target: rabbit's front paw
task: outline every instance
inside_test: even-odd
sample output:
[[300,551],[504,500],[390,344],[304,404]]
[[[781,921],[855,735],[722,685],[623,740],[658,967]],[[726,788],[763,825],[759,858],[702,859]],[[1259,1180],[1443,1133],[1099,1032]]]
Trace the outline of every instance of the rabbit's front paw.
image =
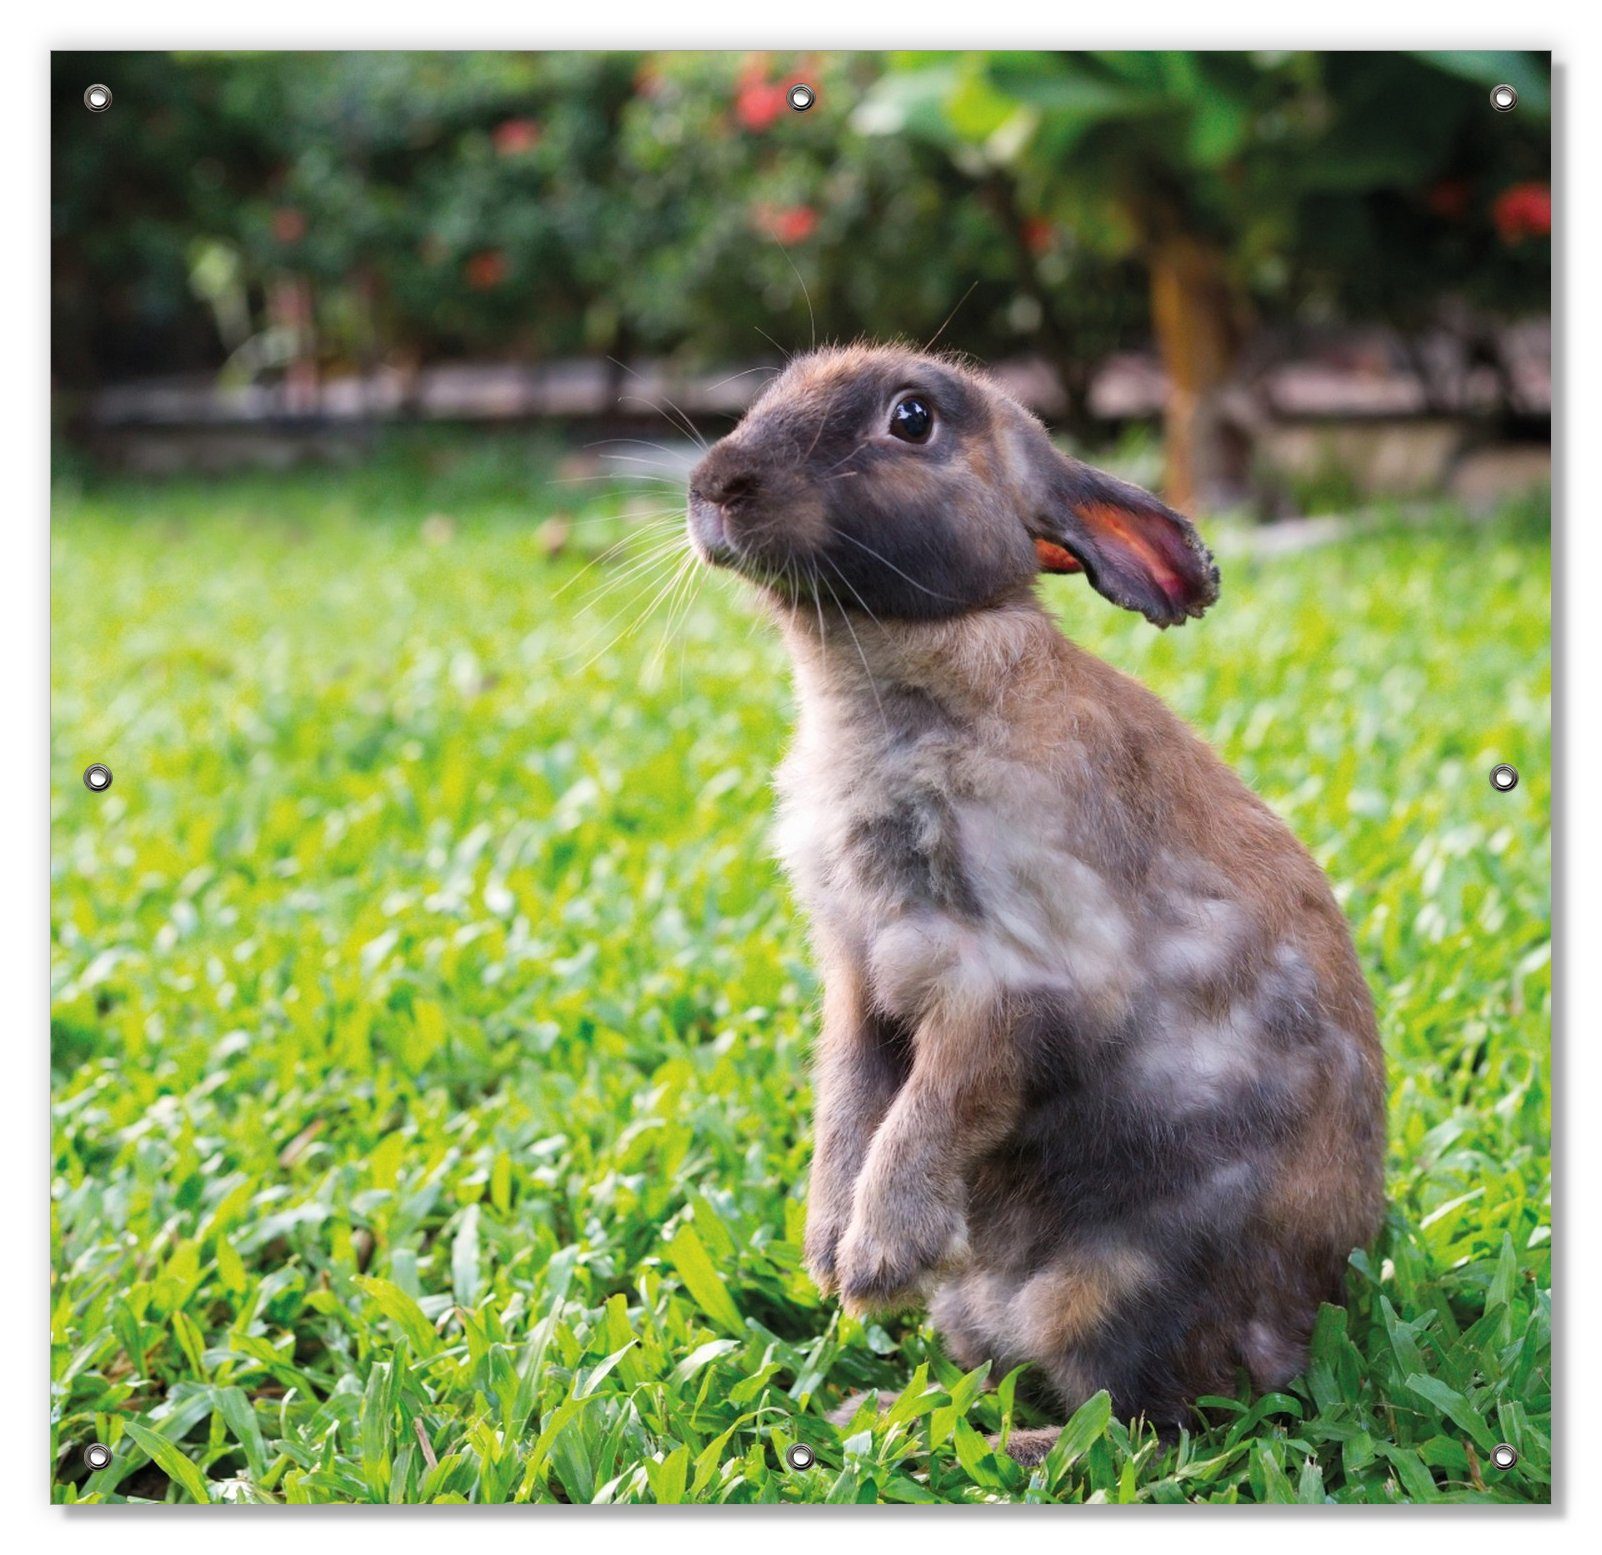
[[846,1228],[845,1219],[819,1209],[811,1209],[808,1216],[803,1248],[803,1265],[819,1290],[824,1295],[832,1294],[838,1285],[838,1253]]
[[937,1277],[959,1264],[968,1250],[965,1217],[957,1208],[929,1201],[903,1202],[892,1200],[870,1213],[857,1210],[836,1254],[836,1275],[844,1308],[855,1316],[899,1310],[922,1304]]

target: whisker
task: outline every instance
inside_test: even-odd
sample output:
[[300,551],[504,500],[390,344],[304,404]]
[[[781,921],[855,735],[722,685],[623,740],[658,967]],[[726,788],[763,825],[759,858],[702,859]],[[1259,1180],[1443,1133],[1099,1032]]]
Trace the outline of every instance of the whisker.
[[821,473],[819,478],[825,478],[833,471],[838,469],[842,465],[868,445],[868,440],[864,439],[858,442],[833,464],[829,466]]
[[581,445],[584,451],[613,446],[642,446],[666,454],[671,457],[676,457],[675,450],[665,445],[645,439],[624,437],[617,437],[598,440]]
[[[865,652],[850,620],[849,612],[829,584],[825,584],[840,611],[841,617],[853,641],[874,698],[886,737],[890,735],[888,720],[876,682]],[[850,588],[850,583],[826,555],[820,554],[821,559],[827,562]],[[853,595],[856,590],[852,588]]]
[[656,565],[648,572],[631,581],[639,585],[621,607],[607,614],[603,620],[592,618],[584,623],[585,632],[573,645],[566,656],[570,658],[582,652],[610,630],[620,620],[629,619],[633,625],[638,623],[638,601],[659,585],[672,559],[666,555],[655,558]]
[[669,520],[665,517],[638,526],[591,559],[571,578],[554,591],[552,598],[559,597],[583,578],[591,569],[600,564],[616,553],[668,526]]
[[653,570],[660,561],[676,549],[667,537],[660,537],[645,554],[630,561],[627,566],[612,574],[587,597],[577,614],[581,616],[593,614],[601,604],[642,575]]
[[780,373],[781,369],[770,364],[762,364],[735,373],[709,386],[706,392],[710,393],[738,379],[756,372],[766,372],[776,375]]
[[[696,562],[696,557],[686,538],[678,548],[684,552],[666,583],[660,587],[649,605],[630,631],[639,631],[666,602],[672,601],[685,577]],[[662,642],[665,647],[666,639],[665,634]],[[653,668],[648,663],[648,671]]]
[[632,403],[644,406],[660,415],[676,430],[684,430],[703,451],[709,450],[709,445],[679,406],[664,396],[665,401],[677,414],[679,420],[675,421],[662,406],[641,396],[635,395],[619,396],[618,404]]
[[677,549],[671,535],[659,534],[652,538],[643,555],[635,558],[620,570],[608,576],[607,581],[592,594],[578,612],[580,616],[591,613],[605,600],[643,573],[652,569],[657,562]]
[[612,453],[602,457],[615,461],[641,464],[646,466],[648,472],[657,474],[664,477],[669,477],[669,472],[665,470],[659,465],[638,455]]
[[[662,398],[677,414],[683,428],[704,451],[709,447],[689,417],[677,403],[664,394]],[[632,400],[656,411],[672,424],[671,418],[659,406],[638,396],[619,396],[619,404]],[[637,372],[616,358],[609,355],[606,359],[642,383],[646,381]]]
[[588,515],[571,521],[576,524],[597,521],[611,521],[629,525],[629,533],[620,538],[625,541],[632,535],[637,535],[659,526],[682,521],[685,515],[683,505],[676,504],[670,507],[632,513],[624,512]]
[[961,298],[941,325],[923,348],[923,352],[927,354],[938,340],[974,291],[979,283],[977,277],[970,285]]
[[683,627],[688,624],[691,612],[698,601],[710,575],[710,568],[700,563],[700,558],[696,557],[697,565],[693,570],[691,582],[678,629],[680,633],[680,669],[679,676],[681,697],[684,691],[687,666],[687,640],[682,634]]
[[685,596],[684,592],[686,580],[692,576],[692,571],[698,564],[698,559],[686,540],[684,548],[685,552],[671,581],[658,646],[650,661],[650,667],[653,672],[659,667],[664,659],[673,635],[681,601]]
[[820,557],[849,589],[863,611],[876,626],[883,625],[841,568],[825,553],[820,553]]
[[673,559],[671,553],[663,551],[652,556],[649,565],[639,568],[627,577],[614,580],[605,588],[597,592],[576,615],[575,620],[587,629],[599,622],[603,630],[620,618],[620,613],[613,613],[613,606],[617,604],[623,591],[642,583],[649,585],[660,580],[665,565]]
[[826,630],[817,586],[818,578],[816,568],[809,560],[809,581],[812,587],[813,601],[817,614],[821,642],[826,645]]
[[810,457],[815,450],[825,428],[835,399],[838,392],[838,384],[831,389],[812,441],[803,457],[803,462]]
[[657,510],[647,513],[611,512],[592,513],[574,517],[563,514],[550,515],[551,521],[559,522],[575,530],[589,526],[608,524],[627,526],[634,534],[642,533],[648,526],[671,519],[676,522],[684,517],[684,510],[681,505],[668,509]]
[[[792,558],[787,557],[782,563],[780,577],[785,587],[782,597],[789,607],[789,626],[792,633],[796,630],[799,607],[800,579]],[[752,622],[752,633],[760,621],[760,617]]]
[[756,332],[760,334],[784,356],[787,362],[793,361],[794,357],[793,352],[787,350],[782,346],[770,335],[764,330],[757,326],[753,326]]
[[868,554],[911,584],[932,597],[954,604],[959,604],[963,601],[929,588],[907,574],[872,548],[840,529],[838,535]]
[[602,627],[603,631],[625,616],[632,616],[630,622],[578,668],[578,674],[588,668],[630,634],[638,630],[643,621],[649,618],[650,610],[655,608],[655,601],[644,615],[637,614],[636,608],[638,601],[654,588],[660,588],[662,571],[672,564],[672,558],[670,553],[666,558],[658,558],[659,569],[653,573],[644,586],[638,590],[621,609],[613,614]]
[[664,472],[608,471],[590,475],[572,477],[554,478],[543,483],[550,486],[559,486],[605,482],[614,483],[633,482],[657,484],[681,488],[682,480]]
[[817,343],[816,322],[808,288],[804,279],[785,245],[779,238],[776,232],[770,229],[768,234],[783,255],[801,287],[808,311],[811,337],[810,349],[815,350]]

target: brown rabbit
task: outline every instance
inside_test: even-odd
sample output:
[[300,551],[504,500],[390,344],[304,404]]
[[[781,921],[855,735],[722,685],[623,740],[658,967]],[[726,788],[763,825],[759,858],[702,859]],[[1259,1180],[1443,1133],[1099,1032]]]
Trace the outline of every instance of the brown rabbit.
[[[1296,1373],[1320,1301],[1340,1301],[1347,1255],[1374,1235],[1382,1213],[1383,1067],[1369,992],[1325,877],[1286,827],[1151,693],[1065,639],[1034,596],[1037,573],[1082,571],[1098,593],[1166,628],[1198,615],[1218,597],[1217,567],[1190,523],[1150,495],[1058,453],[1037,420],[991,382],[955,362],[894,348],[824,349],[795,360],[691,474],[688,527],[701,556],[760,585],[793,654],[799,733],[780,774],[782,855],[811,922],[826,981],[805,1258],[815,1280],[857,1314],[923,1302],[959,1365],[1031,1363],[1064,1411],[1105,1387],[1121,1414],[1176,1424],[1197,1394],[1231,1389],[1239,1365],[1264,1389]],[[1008,1450],[1026,1462],[1043,1456],[1057,1432],[1015,1433]]]

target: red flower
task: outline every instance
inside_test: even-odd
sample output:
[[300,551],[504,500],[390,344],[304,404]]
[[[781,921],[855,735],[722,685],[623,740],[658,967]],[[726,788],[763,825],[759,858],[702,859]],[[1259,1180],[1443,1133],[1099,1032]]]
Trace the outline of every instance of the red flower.
[[303,238],[307,229],[306,218],[302,212],[292,207],[279,207],[273,211],[271,219],[271,228],[273,235],[279,242],[287,245],[296,243]]
[[1446,220],[1460,221],[1467,212],[1471,197],[1471,189],[1466,179],[1444,179],[1435,184],[1428,192],[1426,202],[1431,213]]
[[498,250],[482,251],[470,257],[466,264],[466,278],[469,286],[478,291],[492,290],[501,285],[507,277],[509,267],[504,253]]
[[491,138],[495,151],[502,156],[512,156],[524,154],[538,145],[541,133],[538,122],[527,118],[513,118],[504,121],[494,129]]
[[787,246],[802,243],[815,232],[818,222],[817,212],[807,205],[783,206],[762,203],[752,207],[753,224],[761,231]]
[[787,104],[786,87],[783,83],[769,82],[755,76],[747,76],[738,87],[735,109],[737,119],[744,128],[758,132],[766,130],[785,111]]
[[1492,209],[1493,221],[1504,243],[1515,244],[1527,238],[1549,236],[1551,229],[1551,197],[1548,185],[1533,182],[1511,186],[1498,194]]
[[1043,218],[1027,218],[1022,225],[1022,234],[1023,240],[1030,253],[1038,256],[1043,253],[1051,246],[1056,230],[1053,224]]

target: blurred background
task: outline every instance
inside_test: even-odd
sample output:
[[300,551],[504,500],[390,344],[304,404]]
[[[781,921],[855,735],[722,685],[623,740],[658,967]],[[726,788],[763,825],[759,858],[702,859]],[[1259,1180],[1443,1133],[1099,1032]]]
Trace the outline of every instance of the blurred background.
[[[1085,447],[1115,444],[1181,507],[1237,505],[1270,519],[1381,494],[1440,492],[1483,504],[1546,478],[1550,414],[1549,57],[1522,53],[1061,53],[1057,54],[419,53],[55,54],[53,353],[58,426],[69,444],[120,465],[150,470],[365,456],[375,430],[415,425],[538,428],[574,445],[633,421],[688,420],[707,434],[724,429],[784,352],[859,335],[937,342],[987,361],[1068,440]],[[113,88],[110,111],[89,113],[82,94],[95,81]],[[802,80],[818,92],[809,112],[791,110],[785,91]],[[1511,114],[1489,105],[1498,82],[1519,93]]]

